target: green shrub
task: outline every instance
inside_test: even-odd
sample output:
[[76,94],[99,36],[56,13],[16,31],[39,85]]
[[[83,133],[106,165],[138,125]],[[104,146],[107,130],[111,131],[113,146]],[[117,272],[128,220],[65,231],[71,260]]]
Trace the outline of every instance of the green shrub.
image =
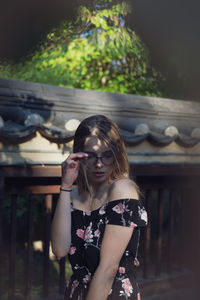
[[45,40],[37,51],[29,58],[17,64],[0,65],[0,75],[7,78],[20,80],[37,82],[62,86],[108,92],[125,93],[162,96],[162,91],[161,87],[163,82],[162,76],[151,66],[149,54],[147,49],[135,32],[126,26],[126,19],[130,11],[129,5],[125,2],[121,2],[108,8],[102,5],[95,7],[91,10],[85,7],[81,7],[75,24],[63,22],[60,26],[48,34]]

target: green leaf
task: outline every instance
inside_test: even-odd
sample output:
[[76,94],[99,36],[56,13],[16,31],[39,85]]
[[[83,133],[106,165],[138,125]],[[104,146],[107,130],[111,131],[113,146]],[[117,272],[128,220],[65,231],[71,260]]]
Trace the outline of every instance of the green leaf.
[[79,14],[75,23],[68,23],[64,21],[56,28],[47,34],[46,39],[34,54],[26,60],[17,64],[9,63],[0,65],[0,73],[1,77],[13,79],[25,80],[78,88],[99,90],[101,91],[153,95],[162,95],[161,87],[163,82],[163,78],[159,72],[152,68],[147,48],[142,42],[135,32],[126,26],[126,19],[130,11],[130,6],[125,2],[121,1],[115,5],[113,1],[108,1],[99,0],[90,9],[83,6],[79,9]]

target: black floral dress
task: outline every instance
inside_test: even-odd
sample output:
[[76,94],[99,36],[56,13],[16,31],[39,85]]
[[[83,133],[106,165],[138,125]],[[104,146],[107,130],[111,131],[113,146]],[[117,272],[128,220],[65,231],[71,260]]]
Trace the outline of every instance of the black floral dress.
[[134,228],[132,236],[124,253],[120,261],[118,270],[107,300],[127,299],[130,300],[140,299],[138,286],[135,277],[135,267],[137,264],[137,254],[139,242],[140,228],[147,224],[147,217],[145,209],[141,205],[139,201],[134,199],[121,199],[109,202],[97,209],[89,213],[84,212],[80,210],[72,208],[72,240],[69,255],[69,260],[72,266],[73,274],[67,286],[65,294],[65,300],[85,300],[87,295],[88,288],[92,277],[99,263],[99,258],[101,245],[104,234],[106,224],[125,226]]

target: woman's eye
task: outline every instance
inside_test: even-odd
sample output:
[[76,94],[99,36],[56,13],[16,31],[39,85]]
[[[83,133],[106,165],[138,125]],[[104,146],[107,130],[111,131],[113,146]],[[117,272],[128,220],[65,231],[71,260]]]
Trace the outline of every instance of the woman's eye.
[[89,154],[87,158],[88,159],[93,159],[95,156],[91,154]]
[[111,158],[111,155],[105,155],[102,157],[107,158]]
[[113,156],[112,153],[107,153],[103,155],[103,157],[110,158]]

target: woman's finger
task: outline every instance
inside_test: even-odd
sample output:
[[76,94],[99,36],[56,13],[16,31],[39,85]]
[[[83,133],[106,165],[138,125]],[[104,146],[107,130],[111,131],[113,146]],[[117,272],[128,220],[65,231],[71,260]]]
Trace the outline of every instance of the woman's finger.
[[67,166],[69,168],[75,169],[78,168],[78,167],[80,163],[80,161],[70,161]]
[[88,154],[83,152],[79,152],[77,153],[73,153],[68,156],[67,160],[70,159],[79,159],[83,158],[88,157]]
[[69,160],[69,159],[63,163],[62,164],[62,168],[63,170],[72,169],[78,169],[80,162],[80,160]]
[[83,152],[78,152],[80,153],[74,153],[69,155],[66,160],[62,162],[62,167],[66,167],[64,166],[68,165],[72,162],[74,162],[79,161],[80,163],[80,160],[85,158],[88,157],[88,154]]

